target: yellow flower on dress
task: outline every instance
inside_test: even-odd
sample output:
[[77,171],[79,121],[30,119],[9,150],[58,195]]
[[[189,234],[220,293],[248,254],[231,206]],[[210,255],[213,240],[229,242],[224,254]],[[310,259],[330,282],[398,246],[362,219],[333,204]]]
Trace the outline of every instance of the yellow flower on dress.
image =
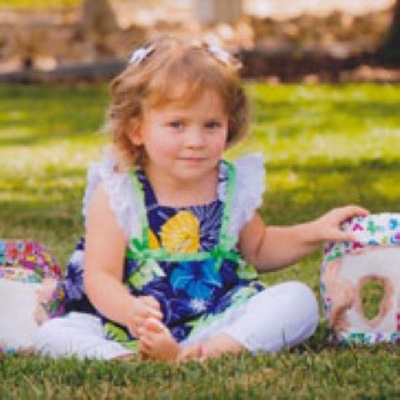
[[150,228],[149,233],[149,248],[152,250],[159,248],[160,246],[158,239],[152,230]]
[[169,252],[190,253],[198,252],[200,241],[200,224],[196,217],[190,211],[180,211],[163,225],[161,229],[160,235],[163,247]]

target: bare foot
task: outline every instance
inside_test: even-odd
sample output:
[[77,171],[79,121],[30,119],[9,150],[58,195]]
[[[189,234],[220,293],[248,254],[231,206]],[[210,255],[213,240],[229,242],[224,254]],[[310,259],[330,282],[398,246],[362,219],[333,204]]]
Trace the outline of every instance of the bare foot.
[[178,359],[181,349],[179,345],[175,340],[166,326],[159,321],[153,318],[149,318],[139,330],[139,347],[140,351],[145,358],[167,361],[173,361]]
[[190,346],[182,348],[180,346],[173,337],[167,327],[159,321],[153,318],[149,318],[140,330],[139,345],[139,349],[143,357],[157,360],[168,361],[180,361],[197,360],[203,362],[211,358],[217,358],[224,354],[239,354],[245,350],[243,346],[234,339],[228,335],[223,333],[202,344]]
[[188,346],[182,349],[181,350],[178,356],[177,360],[180,361],[188,361],[190,360],[205,361],[205,359],[203,356],[202,350],[202,346],[201,345],[197,345],[195,346]]
[[140,329],[139,348],[143,358],[160,360],[165,361],[184,361],[196,359],[201,360],[201,346],[191,346],[182,349],[172,336],[168,328],[158,320],[150,318],[145,322],[145,326]]
[[200,360],[203,361],[210,359],[217,358],[223,355],[228,354],[239,354],[246,350],[241,344],[229,335],[224,333],[221,333],[211,338],[201,346],[200,356]]

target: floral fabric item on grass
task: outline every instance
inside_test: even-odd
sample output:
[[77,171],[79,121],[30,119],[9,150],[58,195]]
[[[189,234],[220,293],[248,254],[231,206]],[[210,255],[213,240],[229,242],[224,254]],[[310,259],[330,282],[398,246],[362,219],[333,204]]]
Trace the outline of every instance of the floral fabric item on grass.
[[[346,343],[400,342],[400,214],[392,213],[383,213],[353,218],[344,224],[343,230],[354,234],[356,238],[355,242],[326,243],[321,270],[321,292],[324,303],[324,311],[331,329],[333,340]],[[382,295],[375,316],[366,316],[366,306],[363,301],[363,289],[372,284],[381,288]],[[375,295],[375,301],[379,301],[379,296]],[[378,289],[374,290],[379,294]]]
[[64,295],[61,269],[47,249],[42,244],[33,241],[23,240],[0,239],[0,352],[11,354],[15,352],[29,351],[33,344],[33,340],[37,327],[47,319],[61,314],[63,310]]

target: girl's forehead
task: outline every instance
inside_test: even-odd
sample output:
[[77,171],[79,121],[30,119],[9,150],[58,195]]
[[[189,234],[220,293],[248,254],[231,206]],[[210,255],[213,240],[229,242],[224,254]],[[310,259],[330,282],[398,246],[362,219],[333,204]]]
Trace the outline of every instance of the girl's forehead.
[[145,108],[145,111],[157,110],[157,111],[165,113],[170,112],[187,112],[196,109],[200,109],[204,112],[209,113],[225,113],[226,108],[221,95],[216,90],[210,89],[205,89],[193,97],[183,96],[170,97],[169,101],[164,100],[163,102],[153,103],[149,102]]
[[210,108],[223,109],[225,112],[226,106],[223,96],[214,88],[202,87],[195,91],[191,90],[173,90],[161,96],[161,93],[149,97],[145,108],[152,109],[163,109],[185,110],[203,106]]

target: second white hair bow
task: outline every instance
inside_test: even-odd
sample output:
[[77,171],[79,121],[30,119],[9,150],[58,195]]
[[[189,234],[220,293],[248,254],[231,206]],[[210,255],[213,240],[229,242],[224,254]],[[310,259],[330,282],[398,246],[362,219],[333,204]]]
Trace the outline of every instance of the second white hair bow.
[[130,64],[139,65],[144,60],[153,52],[154,48],[155,47],[151,45],[146,47],[141,47],[134,51],[130,58],[128,63]]

